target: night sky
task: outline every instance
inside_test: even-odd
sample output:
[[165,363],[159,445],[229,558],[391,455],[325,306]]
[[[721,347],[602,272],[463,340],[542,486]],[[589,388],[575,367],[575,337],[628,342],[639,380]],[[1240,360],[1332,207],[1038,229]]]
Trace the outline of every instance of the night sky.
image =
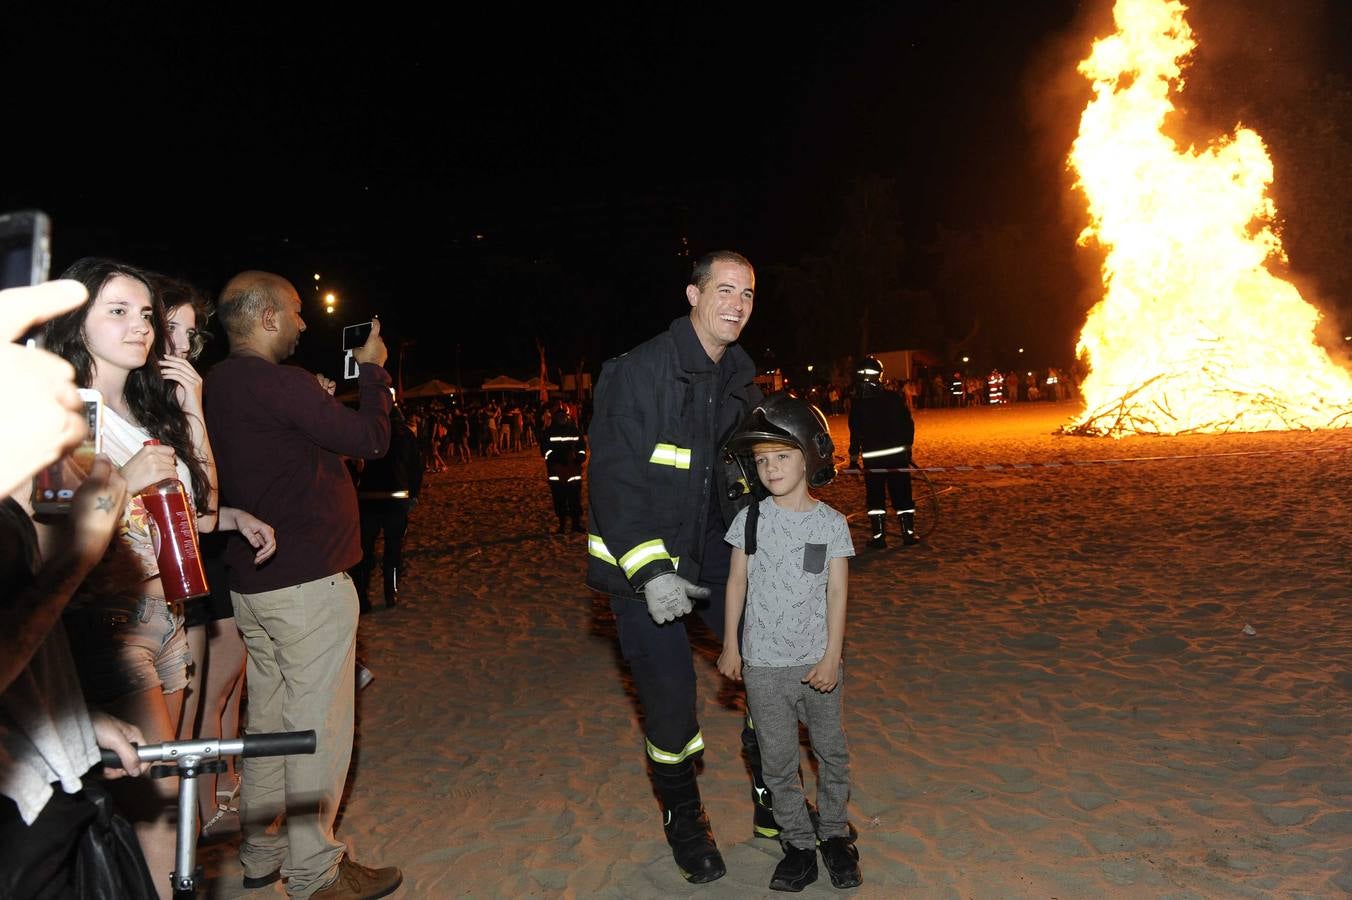
[[[392,351],[404,340],[407,379],[535,373],[537,336],[545,343],[551,370],[598,366],[681,315],[690,256],[726,246],[744,251],[758,267],[758,305],[743,340],[755,356],[791,367],[853,352],[859,342],[849,300],[796,292],[797,275],[836,253],[850,224],[849,197],[869,196],[895,229],[887,308],[871,313],[870,349],[917,347],[1006,366],[1015,346],[1028,346],[1032,364],[1068,364],[1083,312],[1094,298],[1094,257],[1073,248],[1082,213],[1062,164],[1088,91],[1072,67],[1111,19],[1108,2],[942,2],[724,9],[660,3],[631,7],[413,11],[408,6],[368,7],[360,14],[174,8],[128,13],[123,5],[80,17],[5,10],[6,165],[0,208],[42,207],[54,218],[54,274],[78,256],[96,252],[188,278],[213,295],[235,270],[266,267],[291,277],[308,303],[300,362],[335,372],[338,325],[381,314]],[[1257,0],[1197,0],[1189,17],[1201,43],[1183,100],[1190,110],[1179,131],[1254,125],[1272,148],[1293,276],[1337,319],[1352,305],[1352,185],[1352,100],[1347,69],[1348,3],[1285,2],[1277,15]],[[324,316],[312,275],[341,297],[338,316]]]

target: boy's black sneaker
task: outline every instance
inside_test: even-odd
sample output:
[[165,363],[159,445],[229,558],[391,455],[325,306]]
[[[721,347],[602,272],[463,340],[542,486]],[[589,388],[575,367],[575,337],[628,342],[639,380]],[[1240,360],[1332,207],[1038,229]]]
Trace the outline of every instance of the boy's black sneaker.
[[784,845],[785,856],[777,865],[769,885],[772,890],[790,892],[801,892],[808,885],[816,881],[818,877],[817,853],[815,849],[801,849],[788,845]]
[[852,888],[858,886],[863,882],[858,860],[859,856],[857,848],[848,837],[839,836],[826,839],[818,844],[822,858],[834,888]]

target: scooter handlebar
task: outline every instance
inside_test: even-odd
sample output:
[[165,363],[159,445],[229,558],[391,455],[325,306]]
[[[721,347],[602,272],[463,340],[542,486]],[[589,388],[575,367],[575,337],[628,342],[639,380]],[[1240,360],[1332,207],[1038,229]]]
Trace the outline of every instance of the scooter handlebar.
[[[138,757],[142,762],[175,762],[188,757],[211,759],[227,756],[259,757],[312,754],[316,751],[317,739],[314,729],[305,731],[265,733],[225,741],[195,740],[168,742],[136,746]],[[121,768],[121,762],[113,751],[100,747],[102,765],[111,768]]]
[[246,735],[243,740],[243,751],[241,755],[245,757],[262,757],[292,755],[307,755],[315,753],[317,745],[316,731],[312,730],[301,731],[268,733],[253,735]]

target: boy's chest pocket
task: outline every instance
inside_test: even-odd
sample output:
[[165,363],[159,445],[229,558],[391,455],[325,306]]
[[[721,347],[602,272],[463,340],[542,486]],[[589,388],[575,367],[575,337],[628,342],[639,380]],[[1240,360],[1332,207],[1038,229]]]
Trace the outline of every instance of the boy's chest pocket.
[[804,571],[810,574],[821,574],[825,567],[827,556],[827,544],[804,543],[803,566]]

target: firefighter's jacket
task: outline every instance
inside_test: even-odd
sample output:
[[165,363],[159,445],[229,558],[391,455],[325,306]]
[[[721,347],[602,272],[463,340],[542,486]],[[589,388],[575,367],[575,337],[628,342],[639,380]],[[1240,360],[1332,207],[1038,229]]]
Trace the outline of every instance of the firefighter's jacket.
[[646,581],[673,570],[694,583],[699,580],[705,531],[712,505],[724,521],[714,524],[726,529],[739,505],[727,497],[731,477],[720,448],[761,398],[751,358],[737,345],[728,346],[718,366],[708,358],[687,316],[675,320],[669,329],[626,354],[606,362],[596,387],[594,413],[589,428],[589,547],[587,584],[594,589],[615,596],[635,598]]
[[565,419],[560,421],[554,421],[540,436],[539,444],[550,478],[571,478],[581,474],[581,468],[587,453],[586,441],[577,427],[569,420]]
[[914,440],[915,429],[913,417],[905,401],[898,393],[875,386],[864,388],[852,404],[848,420],[850,433],[849,454],[851,459],[859,457],[867,469],[870,459],[885,458],[904,451],[908,455]]

